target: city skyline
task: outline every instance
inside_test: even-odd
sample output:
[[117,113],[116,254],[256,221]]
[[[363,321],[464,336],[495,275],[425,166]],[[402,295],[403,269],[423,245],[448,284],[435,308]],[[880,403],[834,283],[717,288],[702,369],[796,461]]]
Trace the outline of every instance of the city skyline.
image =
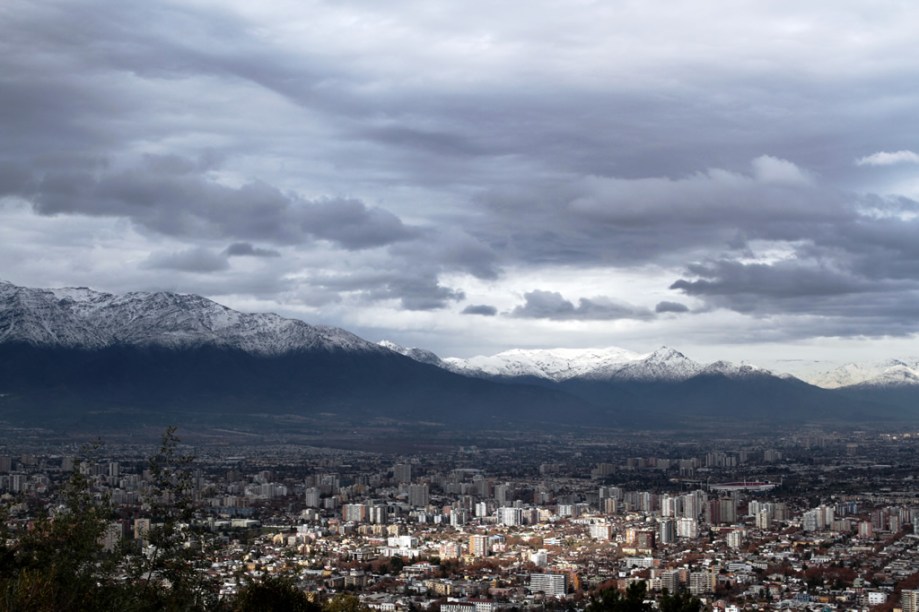
[[792,372],[814,361],[838,363],[915,355],[919,315],[919,164],[912,27],[919,8],[886,1],[865,9],[857,3],[748,3],[529,4],[526,12],[478,3],[315,3],[157,2],[140,7],[100,0],[72,3],[10,3],[0,11],[0,131],[0,279],[31,287],[85,286],[111,292],[167,290],[200,294],[244,312],[269,311],[459,358],[521,348],[618,346],[645,353],[666,344],[701,362],[729,358]]

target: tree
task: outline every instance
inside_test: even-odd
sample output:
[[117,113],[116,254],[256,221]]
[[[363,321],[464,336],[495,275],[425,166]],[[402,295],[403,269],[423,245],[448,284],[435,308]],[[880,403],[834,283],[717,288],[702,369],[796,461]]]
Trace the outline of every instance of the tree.
[[233,612],[322,612],[322,607],[308,599],[305,593],[298,588],[290,578],[263,576],[259,580],[248,583],[239,592],[233,602],[232,608]]
[[164,435],[160,451],[150,462],[153,483],[147,496],[151,499],[151,514],[158,524],[147,535],[151,547],[148,554],[127,544],[114,550],[105,550],[103,538],[109,528],[120,529],[108,500],[95,498],[83,471],[77,468],[62,489],[59,501],[45,512],[30,529],[20,534],[0,533],[0,610],[35,610],[39,611],[102,610],[136,611],[151,610],[204,610],[218,608],[217,584],[200,570],[207,562],[201,549],[188,545],[191,534],[185,525],[192,513],[190,481],[185,460],[178,457],[175,429],[170,427]]
[[362,603],[357,596],[351,595],[339,595],[329,600],[322,606],[323,612],[369,612],[369,607]]
[[106,502],[93,499],[87,478],[77,469],[63,488],[60,503],[51,508],[11,545],[5,544],[10,537],[4,520],[0,558],[0,610],[56,610],[117,609],[124,600],[124,589],[114,580],[117,558],[104,550],[101,540],[110,523],[111,511]]
[[208,565],[205,553],[205,538],[203,532],[195,532],[191,525],[194,514],[194,500],[190,466],[193,458],[179,454],[176,427],[169,427],[163,435],[159,451],[149,461],[150,485],[146,493],[151,519],[151,527],[145,538],[148,543],[147,550],[135,550],[126,560],[124,568],[129,580],[140,590],[141,599],[147,604],[137,609],[195,610],[212,608],[217,605],[219,585],[203,571]]
[[627,588],[624,596],[618,588],[610,587],[602,589],[595,594],[586,608],[587,612],[648,612],[652,611],[652,606],[644,601],[648,588],[643,580],[630,584]]
[[696,597],[692,596],[688,593],[684,592],[671,595],[665,590],[660,600],[659,605],[661,612],[700,612],[702,605],[701,601]]
[[396,575],[400,573],[404,567],[404,560],[399,556],[392,556],[389,561],[389,569],[392,574]]
[[[126,542],[114,550],[105,550],[102,538],[113,525],[119,528],[108,500],[95,497],[90,482],[79,468],[62,488],[59,500],[27,529],[16,533],[9,526],[4,508],[0,506],[0,611],[64,612],[90,610],[110,610],[122,612],[231,610],[237,612],[252,610],[290,610],[296,612],[368,612],[369,608],[353,595],[339,595],[322,606],[311,602],[290,578],[262,576],[247,583],[232,601],[219,601],[217,582],[208,575],[207,538],[193,527],[195,507],[190,475],[191,457],[180,456],[174,427],[164,433],[160,449],[149,461],[149,487],[145,494],[152,526],[145,536],[148,546],[142,549],[139,542]],[[395,557],[388,562],[395,569],[403,559]]]

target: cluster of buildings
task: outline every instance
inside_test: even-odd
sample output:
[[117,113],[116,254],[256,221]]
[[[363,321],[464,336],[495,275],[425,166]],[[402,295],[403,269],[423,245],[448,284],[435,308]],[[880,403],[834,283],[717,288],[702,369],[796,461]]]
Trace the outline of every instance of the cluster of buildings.
[[[644,582],[650,597],[685,591],[716,609],[867,609],[877,605],[915,611],[915,589],[919,588],[919,487],[912,484],[919,455],[897,452],[897,464],[879,463],[863,439],[853,454],[851,439],[839,444],[710,450],[697,455],[610,459],[576,445],[551,454],[536,453],[526,462],[511,450],[459,449],[440,454],[396,457],[285,446],[255,449],[231,457],[220,449],[194,448],[185,491],[196,507],[195,531],[208,537],[212,572],[228,593],[239,587],[240,577],[276,573],[293,576],[303,589],[321,595],[354,591],[372,608],[388,611],[435,607],[448,612],[479,612],[528,607],[583,607],[595,590]],[[37,507],[53,507],[62,482],[76,471],[86,477],[94,493],[113,504],[113,518],[103,544],[111,548],[125,538],[144,546],[145,534],[157,524],[149,503],[153,477],[139,449],[124,449],[85,461],[69,455],[36,452],[0,456],[0,490],[13,530],[26,529]],[[891,444],[915,443],[882,438],[877,452]]]

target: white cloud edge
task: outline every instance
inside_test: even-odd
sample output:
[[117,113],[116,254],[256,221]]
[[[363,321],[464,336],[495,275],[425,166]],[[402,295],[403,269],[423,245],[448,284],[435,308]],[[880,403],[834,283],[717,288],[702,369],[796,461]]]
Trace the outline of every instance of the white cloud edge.
[[894,152],[879,151],[871,155],[862,157],[856,160],[855,164],[859,166],[887,166],[902,163],[906,163],[919,164],[919,154],[910,150],[901,150]]

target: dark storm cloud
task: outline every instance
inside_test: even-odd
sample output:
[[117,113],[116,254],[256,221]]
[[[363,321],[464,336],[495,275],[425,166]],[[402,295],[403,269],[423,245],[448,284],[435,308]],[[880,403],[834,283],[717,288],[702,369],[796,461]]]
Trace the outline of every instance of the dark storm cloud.
[[[787,229],[784,235],[792,249],[780,260],[768,262],[744,261],[754,253],[746,248],[733,253],[726,250],[721,257],[686,266],[687,277],[673,282],[671,288],[701,299],[710,306],[759,316],[784,314],[845,321],[849,330],[845,335],[895,335],[915,332],[917,328],[911,318],[916,311],[916,297],[919,292],[919,225],[916,202],[902,197],[885,198],[851,196],[835,220],[802,224],[796,229],[777,225],[770,232]],[[814,330],[846,326],[813,320]],[[751,227],[747,234],[755,236],[757,231]]]
[[681,303],[669,301],[660,301],[655,307],[655,313],[684,313],[689,311],[689,308],[685,305]]
[[255,247],[251,243],[241,242],[230,244],[224,251],[226,255],[231,256],[267,257],[280,257],[280,252],[270,249],[266,249]]
[[313,239],[328,240],[345,249],[358,250],[383,246],[417,236],[417,230],[407,226],[395,215],[383,209],[368,207],[357,199],[331,198],[308,200],[261,182],[232,187],[210,180],[198,172],[195,164],[177,159],[148,156],[143,163],[131,169],[112,173],[66,172],[50,171],[28,183],[33,187],[20,193],[7,190],[6,195],[18,195],[33,202],[36,211],[43,215],[70,214],[126,217],[146,228],[170,236],[186,238],[232,238],[261,240],[279,244],[299,244]]
[[[484,225],[476,229],[495,249],[512,255],[515,260],[568,265],[638,265],[652,262],[668,265],[696,259],[703,263],[688,266],[688,278],[678,279],[670,287],[700,299],[711,308],[726,308],[749,314],[767,313],[799,316],[846,317],[849,325],[860,329],[859,319],[871,333],[902,333],[902,329],[919,329],[919,325],[902,321],[919,281],[919,205],[909,198],[848,193],[824,185],[789,161],[760,155],[746,172],[710,170],[680,178],[628,179],[589,177],[560,184],[525,186],[488,195],[484,202],[493,216],[492,227],[510,227],[502,236]],[[519,314],[573,316],[574,305],[557,297],[554,301],[519,307]],[[772,248],[791,252],[792,263],[750,263]],[[861,294],[861,304],[878,303],[875,313],[845,296]],[[902,303],[891,299],[891,291],[902,296]]]
[[216,253],[200,248],[195,248],[171,253],[155,253],[149,257],[143,266],[154,269],[176,270],[184,272],[203,273],[222,271],[230,267],[225,255]]
[[[502,32],[502,23],[476,24],[475,9],[429,26],[391,8],[350,5],[355,14],[380,23],[379,31],[329,30],[341,40],[355,39],[389,52],[377,58],[324,52],[311,46],[298,55],[267,37],[232,11],[153,3],[140,7],[114,2],[79,3],[82,27],[67,29],[73,6],[43,2],[48,8],[15,11],[8,38],[13,68],[34,68],[26,50],[38,42],[56,58],[73,58],[59,68],[61,74],[94,71],[92,76],[132,74],[148,80],[202,77],[248,83],[341,123],[342,130],[386,147],[413,148],[430,153],[420,166],[399,169],[418,177],[442,161],[438,157],[475,154],[487,157],[524,154],[541,166],[582,174],[647,176],[649,167],[668,175],[689,172],[703,165],[723,164],[724,159],[748,159],[779,143],[788,151],[808,150],[807,162],[849,153],[795,146],[813,139],[823,129],[827,113],[846,117],[859,107],[825,106],[819,101],[833,98],[845,84],[803,79],[767,53],[766,74],[750,75],[747,67],[681,52],[665,54],[667,61],[644,79],[609,80],[603,88],[575,79],[562,83],[545,79],[553,68],[566,75],[565,59],[575,71],[592,70],[591,64],[578,63],[569,42],[513,15],[514,30]],[[394,22],[397,33],[417,36],[426,31],[434,42],[453,32],[460,43],[476,41],[477,27],[490,26],[498,50],[504,45],[530,51],[517,60],[525,70],[510,70],[509,79],[493,74],[493,61],[457,51],[454,82],[408,77],[421,58],[405,50],[426,47],[388,45],[386,22]],[[579,40],[604,58],[603,40],[625,42],[642,34],[608,29],[621,20],[590,17],[588,12],[564,16],[586,26]],[[674,43],[663,27],[650,31],[667,49]],[[859,112],[863,132],[881,119]],[[666,149],[647,137],[659,131],[669,135]],[[556,19],[542,6],[529,17]],[[92,111],[105,106],[90,96],[85,107]],[[95,91],[126,92],[111,82]],[[796,103],[797,115],[774,112]],[[886,117],[906,116],[905,104]],[[318,28],[322,26],[323,8],[314,12]],[[751,97],[762,102],[737,109]],[[636,67],[640,67],[642,47],[636,47]],[[81,101],[81,97],[62,96],[51,99]],[[333,27],[359,20],[330,21]],[[713,44],[712,53],[722,61],[718,46]],[[776,85],[794,83],[794,92]],[[46,101],[47,90],[34,96]]]
[[452,227],[449,220],[440,227],[420,229],[421,235],[418,240],[406,241],[392,245],[389,250],[395,256],[405,261],[409,268],[422,265],[427,268],[437,266],[442,270],[463,271],[481,279],[493,280],[499,278],[501,270],[499,266],[502,255],[496,249],[459,228]]
[[[915,214],[918,208],[913,201],[913,210],[904,218],[898,215],[863,218],[847,224],[840,224],[831,231],[823,233],[815,240],[814,248],[803,251],[803,256],[816,258],[822,255],[849,267],[856,274],[867,281],[901,280],[919,283],[919,240],[915,240],[919,232],[919,217]],[[874,209],[871,213],[882,215],[878,210]]]
[[[38,40],[57,57],[73,58],[58,68],[62,74],[91,68],[105,75],[134,74],[148,80],[200,77],[248,83],[325,116],[329,125],[339,125],[346,133],[387,148],[415,149],[425,153],[397,171],[415,179],[428,175],[448,157],[478,155],[490,167],[504,155],[523,156],[540,166],[580,174],[647,176],[649,166],[665,174],[689,172],[698,168],[698,142],[710,142],[705,151],[739,145],[725,141],[724,117],[731,117],[716,107],[703,112],[705,103],[692,96],[662,96],[652,89],[610,85],[602,90],[574,83],[566,90],[534,83],[472,81],[460,90],[449,84],[427,83],[424,88],[385,71],[387,57],[377,65],[311,51],[298,57],[254,32],[252,26],[229,12],[173,6],[128,7],[119,3],[84,3],[85,32],[69,34],[59,26],[70,18],[64,4],[42,11],[23,11],[15,26],[21,34],[10,43],[24,49]],[[646,142],[646,134],[653,128],[671,134],[666,155]],[[114,91],[122,97],[134,97],[116,81],[94,84],[96,91]],[[731,85],[732,69],[725,63],[722,74],[707,74],[706,79]],[[698,93],[699,84],[673,80],[677,92]],[[745,121],[743,127],[768,133],[770,122]],[[84,107],[91,113],[105,106],[91,96]],[[21,69],[31,61],[20,51],[12,67]],[[81,101],[69,89],[53,99]],[[750,134],[734,131],[739,142],[757,141]],[[805,116],[799,126],[788,126],[787,133],[797,136],[796,127],[809,127]],[[776,90],[763,83],[757,90],[767,96]],[[720,106],[733,103],[730,93],[721,94]],[[759,150],[740,151],[747,159],[763,151]],[[115,116],[126,112],[112,103]],[[709,157],[703,164],[717,163],[721,159]],[[50,91],[35,96],[46,100]],[[72,117],[73,109],[58,116]],[[80,88],[77,80],[67,87]]]
[[398,299],[403,309],[416,311],[435,310],[446,307],[449,303],[459,301],[465,298],[465,294],[461,291],[441,285],[435,280],[431,278],[418,278],[407,277],[403,278],[393,278],[383,285],[368,292],[369,297],[375,300]]
[[0,194],[19,194],[24,193],[29,190],[34,181],[32,173],[27,170],[25,165],[17,163],[4,163],[0,162]]
[[497,312],[497,308],[489,305],[468,305],[461,312],[461,314],[468,315],[496,316]]
[[802,333],[808,325],[812,330],[804,335],[872,336],[912,334],[916,331],[915,319],[919,314],[919,284],[913,279],[897,279],[861,276],[852,269],[837,269],[805,260],[792,260],[768,264],[748,264],[732,261],[721,261],[689,267],[696,280],[677,280],[671,287],[703,300],[712,307],[728,309],[758,317],[794,315],[803,319],[784,332],[787,338]]
[[539,318],[557,320],[604,320],[627,319],[647,319],[653,316],[649,311],[603,297],[585,298],[579,298],[577,307],[558,292],[539,290],[535,290],[524,294],[525,304],[515,307],[509,314],[514,317],[525,318]]
[[811,185],[804,174],[791,163],[763,156],[754,160],[753,172],[739,173],[715,169],[675,179],[665,178],[627,179],[591,176],[548,184],[541,183],[501,190],[482,196],[493,226],[511,229],[501,236],[484,225],[477,229],[521,260],[579,264],[587,262],[634,263],[683,258],[696,249],[724,249],[756,239],[775,240],[798,240],[810,237],[816,229],[853,219],[857,211],[855,205],[836,192]]
[[437,155],[455,156],[453,155],[469,156],[488,153],[474,145],[459,135],[447,132],[434,132],[398,125],[368,129],[360,135],[369,139],[386,145],[422,151]]
[[415,230],[404,225],[398,217],[388,211],[378,208],[368,208],[363,202],[353,199],[335,200],[327,199],[314,202],[302,211],[302,226],[317,237],[330,240],[350,249],[372,248],[411,238],[417,235]]
[[810,298],[868,292],[873,288],[871,283],[830,268],[807,265],[797,261],[772,264],[745,264],[734,261],[720,261],[709,264],[690,266],[688,270],[701,279],[693,281],[679,280],[670,286],[692,296],[726,296],[744,294],[780,299],[791,298]]
[[383,300],[398,300],[403,309],[418,311],[444,309],[448,304],[465,299],[463,291],[440,284],[436,274],[426,271],[422,265],[413,269],[378,272],[364,272],[328,275],[322,274],[311,277],[309,281],[312,286],[339,292],[356,294],[365,301],[372,302]]

